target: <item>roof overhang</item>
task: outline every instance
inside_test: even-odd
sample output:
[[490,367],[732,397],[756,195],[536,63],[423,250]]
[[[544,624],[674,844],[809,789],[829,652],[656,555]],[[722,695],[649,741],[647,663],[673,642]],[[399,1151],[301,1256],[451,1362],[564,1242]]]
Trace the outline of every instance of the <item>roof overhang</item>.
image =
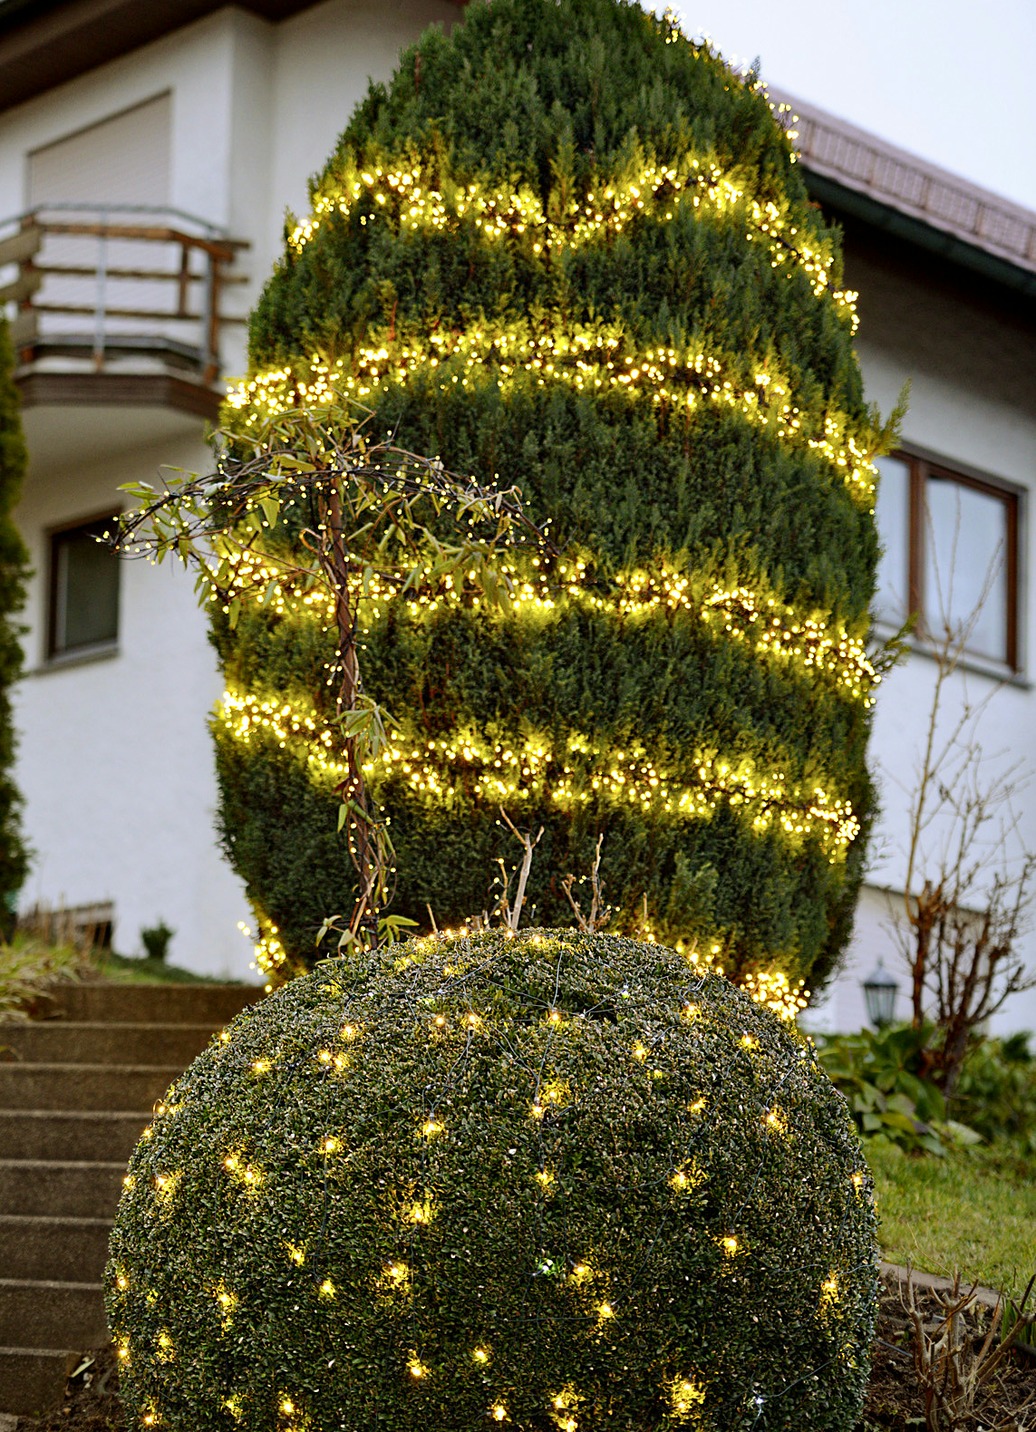
[[[0,113],[227,6],[227,0],[0,0]],[[283,20],[312,7],[318,0],[234,0],[238,7],[272,22]],[[467,0],[449,0],[462,6]]]
[[799,157],[810,194],[825,208],[851,217],[1005,287],[1036,298],[1036,214],[823,112],[770,89],[770,99],[790,105],[795,119]]

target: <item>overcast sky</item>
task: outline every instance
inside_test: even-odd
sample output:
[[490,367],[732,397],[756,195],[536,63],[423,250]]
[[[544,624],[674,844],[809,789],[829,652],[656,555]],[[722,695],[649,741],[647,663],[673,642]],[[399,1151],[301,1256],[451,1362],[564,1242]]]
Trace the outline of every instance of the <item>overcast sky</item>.
[[1036,0],[784,0],[673,0],[685,34],[707,33],[726,57],[748,61],[760,57],[762,79],[1036,212]]

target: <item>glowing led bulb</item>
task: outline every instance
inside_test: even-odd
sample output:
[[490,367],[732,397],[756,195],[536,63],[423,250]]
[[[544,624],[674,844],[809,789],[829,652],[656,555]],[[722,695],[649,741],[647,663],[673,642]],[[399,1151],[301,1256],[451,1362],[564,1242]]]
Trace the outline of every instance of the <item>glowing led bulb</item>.
[[443,1132],[444,1128],[443,1124],[433,1118],[429,1118],[422,1126],[421,1132],[428,1139],[435,1137]]
[[483,1346],[478,1346],[472,1350],[472,1357],[475,1362],[483,1365],[489,1362],[490,1355],[489,1351]]
[[738,1239],[733,1234],[728,1234],[719,1240],[724,1253],[729,1257],[735,1256],[740,1251],[740,1245]]
[[420,1360],[415,1357],[408,1362],[408,1371],[412,1377],[419,1380],[428,1376],[428,1369]]
[[599,1304],[597,1310],[599,1321],[607,1321],[615,1318],[616,1314],[611,1304],[605,1301]]
[[281,1412],[287,1415],[292,1415],[295,1411],[295,1407],[293,1401],[289,1398],[285,1398],[281,1401],[280,1408]]
[[318,1291],[321,1297],[332,1298],[336,1295],[336,1290],[335,1286],[330,1278],[326,1278],[320,1283]]

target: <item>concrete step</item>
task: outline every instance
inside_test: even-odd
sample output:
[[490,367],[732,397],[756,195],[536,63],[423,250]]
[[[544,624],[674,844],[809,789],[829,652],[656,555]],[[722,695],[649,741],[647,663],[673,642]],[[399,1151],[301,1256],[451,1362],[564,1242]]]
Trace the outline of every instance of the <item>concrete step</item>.
[[0,1214],[0,1274],[9,1279],[50,1280],[95,1283],[102,1281],[111,1226],[111,1218],[38,1217],[26,1215]]
[[16,1346],[0,1347],[0,1407],[13,1414],[32,1416],[52,1408],[60,1401],[66,1380],[78,1364],[82,1354],[79,1350],[39,1349]]
[[206,1024],[81,1023],[63,1020],[34,1020],[0,1025],[0,1061],[20,1063],[179,1065],[182,1069],[203,1050],[213,1037],[213,1026]]
[[6,1214],[83,1218],[109,1218],[114,1215],[126,1169],[125,1163],[103,1162],[71,1162],[0,1159],[0,1208]]
[[220,1028],[242,1009],[262,997],[263,990],[257,986],[108,984],[88,983],[54,986],[49,993],[48,1015],[76,1022],[154,1023],[205,1024],[212,1030]]
[[181,1065],[158,1067],[134,1065],[16,1064],[0,1064],[0,1108],[60,1111],[150,1109],[162,1098],[172,1081],[184,1072]]
[[151,1116],[147,1112],[61,1111],[0,1108],[0,1156],[10,1159],[54,1159],[63,1161],[82,1160],[93,1162],[126,1162]]
[[46,1348],[70,1344],[84,1348],[102,1344],[108,1337],[101,1284],[54,1281],[21,1281],[0,1278],[0,1345]]

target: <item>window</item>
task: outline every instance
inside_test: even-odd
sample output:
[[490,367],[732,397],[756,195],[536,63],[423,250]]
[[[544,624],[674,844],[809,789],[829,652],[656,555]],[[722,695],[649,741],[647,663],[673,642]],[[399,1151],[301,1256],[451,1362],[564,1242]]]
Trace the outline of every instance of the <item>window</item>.
[[969,654],[1018,670],[1019,662],[1018,609],[1019,494],[986,479],[955,472],[919,456],[900,452],[877,461],[880,471],[877,522],[885,550],[879,568],[875,614],[878,620],[900,627],[911,613],[917,613],[917,634],[940,640],[947,632],[966,633],[964,647]]
[[101,538],[114,527],[115,517],[110,515],[53,532],[50,538],[50,599],[48,656],[53,658],[105,649],[114,645],[118,634],[119,560]]

